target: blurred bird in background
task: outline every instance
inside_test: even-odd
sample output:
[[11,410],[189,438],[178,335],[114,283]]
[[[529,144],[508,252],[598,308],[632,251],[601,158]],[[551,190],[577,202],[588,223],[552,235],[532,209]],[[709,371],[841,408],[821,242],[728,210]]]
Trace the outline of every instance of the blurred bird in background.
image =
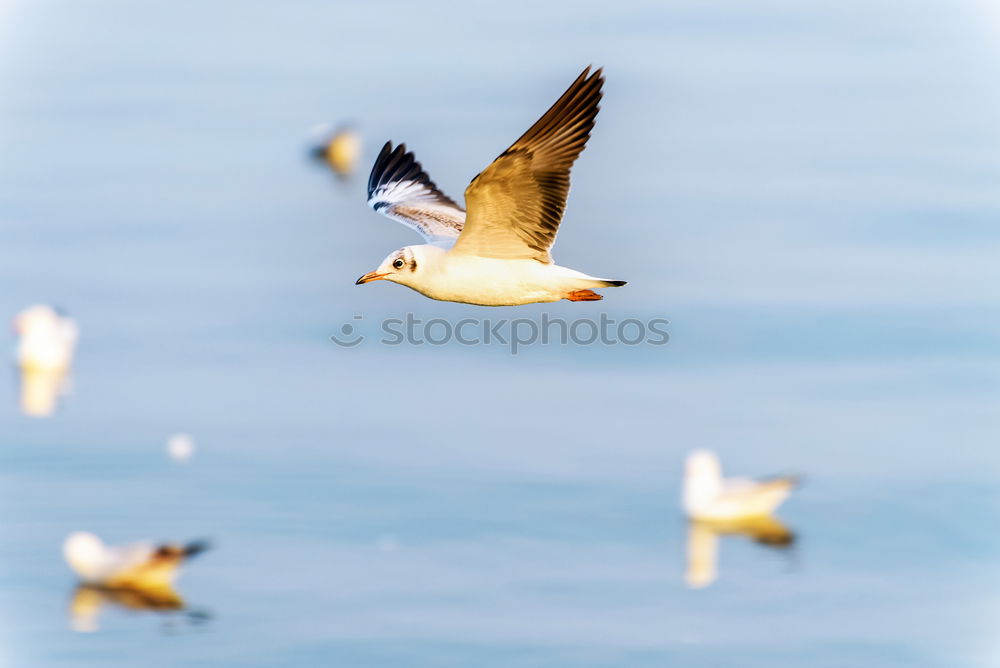
[[362,149],[362,139],[360,133],[353,125],[348,123],[335,128],[329,125],[318,126],[312,133],[315,138],[311,152],[312,157],[327,166],[339,179],[346,180],[354,174]]
[[747,537],[760,544],[778,548],[788,547],[795,542],[795,534],[772,514],[799,482],[793,475],[757,481],[743,478],[723,478],[721,463],[715,454],[706,450],[699,450],[690,454],[686,460],[681,503],[690,522],[688,529],[686,582],[690,588],[703,588],[717,579],[718,545],[720,537],[734,535]]
[[83,584],[113,589],[129,589],[155,592],[170,589],[179,572],[179,567],[190,558],[208,549],[208,541],[196,541],[183,545],[174,543],[156,544],[145,542],[116,547],[106,546],[97,535],[86,532],[75,532],[68,536],[63,545],[63,554],[68,565],[80,578]]
[[14,317],[12,326],[19,339],[16,356],[18,365],[23,369],[67,369],[71,366],[78,336],[78,329],[74,320],[58,310],[48,305],[34,305],[23,310]]
[[688,456],[685,465],[682,502],[685,513],[691,520],[734,520],[771,515],[789,495],[798,482],[798,477],[786,476],[760,480],[744,478],[723,478],[720,461],[714,453],[706,450],[698,450]]
[[79,333],[77,322],[56,308],[46,305],[34,305],[23,310],[13,318],[12,327],[18,339],[15,357],[21,378],[21,409],[24,414],[34,417],[48,417],[54,413],[60,395],[65,394],[69,386],[69,377]]

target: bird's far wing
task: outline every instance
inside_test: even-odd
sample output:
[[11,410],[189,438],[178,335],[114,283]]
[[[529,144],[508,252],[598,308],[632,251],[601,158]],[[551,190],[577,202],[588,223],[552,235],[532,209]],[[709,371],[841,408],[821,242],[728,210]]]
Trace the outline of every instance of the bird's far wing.
[[798,483],[798,478],[791,476],[777,477],[764,480],[755,480],[743,478],[732,478],[724,480],[724,487],[718,499],[723,502],[735,502],[748,507],[776,505],[785,498]]
[[728,493],[732,494],[741,493],[754,489],[758,483],[754,479],[745,477],[727,477],[723,481],[722,493]]
[[459,205],[442,193],[430,179],[412,153],[406,151],[405,144],[401,144],[394,149],[391,142],[387,142],[383,147],[373,167],[368,184],[368,205],[378,212],[415,230],[429,243],[452,242],[459,236],[465,221],[465,212]]
[[533,259],[551,264],[550,250],[561,222],[570,185],[570,169],[586,144],[598,113],[604,79],[600,68],[591,74],[588,66],[546,113],[523,135],[470,183],[465,193],[468,216],[467,223],[452,252],[488,257],[512,259]]
[[777,475],[759,479],[755,481],[757,485],[768,487],[769,486],[792,489],[802,484],[802,478],[798,475]]
[[61,317],[59,325],[62,336],[64,342],[71,346],[75,345],[79,337],[79,329],[76,323],[76,321],[68,317]]
[[154,551],[154,547],[149,543],[143,542],[113,547],[108,547],[104,555],[102,571],[103,578],[114,578],[130,571],[148,562]]

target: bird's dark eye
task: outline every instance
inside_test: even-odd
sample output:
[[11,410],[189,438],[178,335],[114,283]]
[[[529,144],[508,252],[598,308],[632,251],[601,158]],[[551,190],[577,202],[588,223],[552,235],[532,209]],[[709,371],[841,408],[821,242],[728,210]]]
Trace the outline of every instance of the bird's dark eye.
[[403,268],[404,264],[404,262],[401,258],[397,258],[392,264],[392,265],[395,269],[399,269]]

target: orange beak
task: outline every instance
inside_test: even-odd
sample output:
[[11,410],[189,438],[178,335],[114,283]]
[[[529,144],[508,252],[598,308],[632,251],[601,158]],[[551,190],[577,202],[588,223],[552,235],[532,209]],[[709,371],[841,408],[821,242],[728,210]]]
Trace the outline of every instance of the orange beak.
[[383,279],[389,274],[385,273],[381,274],[374,272],[370,272],[360,277],[356,282],[356,286],[374,281]]

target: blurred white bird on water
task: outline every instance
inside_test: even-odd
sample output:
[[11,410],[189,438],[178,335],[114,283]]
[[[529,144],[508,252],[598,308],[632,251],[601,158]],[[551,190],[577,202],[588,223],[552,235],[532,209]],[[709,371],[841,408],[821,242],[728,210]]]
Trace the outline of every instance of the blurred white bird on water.
[[774,547],[786,547],[794,543],[795,535],[773,516],[773,512],[789,495],[797,483],[797,478],[791,476],[777,477],[760,481],[744,478],[724,478],[719,457],[709,450],[696,450],[688,456],[685,463],[682,497],[683,510],[691,522],[688,529],[686,583],[693,588],[703,588],[717,579],[718,545],[721,536],[740,535],[748,537],[758,543]]
[[144,542],[114,547],[105,545],[100,538],[90,532],[74,532],[67,537],[63,546],[63,555],[68,565],[79,577],[82,584],[104,587],[110,589],[169,590],[179,573],[179,567],[190,558],[206,550],[209,544],[204,541],[197,541],[186,544],[169,543],[159,544]]
[[34,305],[23,310],[13,318],[12,327],[18,338],[15,360],[20,371],[21,389],[20,401],[22,413],[34,417],[49,417],[55,412],[58,397],[66,393],[69,386],[69,377],[79,332],[76,321],[49,305]]
[[23,310],[14,317],[12,326],[19,339],[16,356],[18,365],[23,369],[66,369],[71,366],[78,337],[78,328],[74,320],[49,305],[34,305]]
[[714,453],[706,450],[698,450],[688,456],[685,465],[682,502],[685,513],[691,520],[734,520],[771,515],[789,495],[799,480],[793,476],[784,476],[761,480],[742,478],[723,478],[720,461]]
[[315,138],[311,152],[314,158],[324,163],[339,179],[346,179],[353,175],[361,154],[362,146],[361,134],[351,124],[345,124],[334,129],[329,125],[318,126],[311,133]]

